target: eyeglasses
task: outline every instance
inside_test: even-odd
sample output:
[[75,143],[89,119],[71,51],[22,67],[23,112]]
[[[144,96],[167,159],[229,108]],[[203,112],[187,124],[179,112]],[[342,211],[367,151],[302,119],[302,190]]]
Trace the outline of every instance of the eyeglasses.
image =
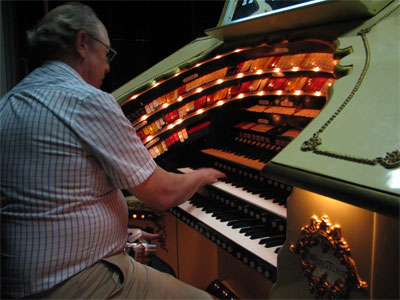
[[115,50],[98,39],[96,38],[92,35],[88,33],[89,36],[96,41],[103,45],[107,48],[108,48],[109,52],[106,54],[106,58],[108,63],[112,63],[111,62],[115,57],[117,53],[116,50]]

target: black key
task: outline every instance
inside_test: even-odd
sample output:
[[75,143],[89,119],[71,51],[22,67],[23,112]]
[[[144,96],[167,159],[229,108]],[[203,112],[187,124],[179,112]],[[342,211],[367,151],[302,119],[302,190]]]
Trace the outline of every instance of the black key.
[[215,211],[215,207],[203,207],[202,210],[207,213],[213,213]]
[[263,225],[258,224],[258,225],[249,226],[249,228],[244,228],[239,231],[241,233],[245,233],[245,235],[247,235],[254,232],[264,231],[268,229]]
[[246,222],[242,221],[233,221],[236,222],[234,225],[229,225],[228,223],[228,226],[230,226],[234,229],[248,227],[255,224],[254,223],[252,220]]
[[229,224],[226,225],[231,226],[243,224],[247,224],[251,222],[255,222],[252,219],[248,218],[241,218],[240,216],[240,219],[231,221],[227,223]]
[[276,235],[268,237],[267,237],[259,241],[259,244],[265,244],[265,247],[269,248],[270,247],[278,246],[283,244],[286,238],[285,235]]
[[231,210],[227,211],[214,211],[212,214],[212,216],[218,219],[224,216],[229,216],[233,215],[238,212],[237,211]]
[[271,232],[265,231],[261,232],[256,232],[252,234],[250,234],[250,239],[254,239],[265,238],[271,235]]
[[[240,215],[239,217],[236,213],[236,215],[232,215],[226,216],[221,217],[220,220],[222,222],[226,222],[231,221],[240,220]],[[243,216],[242,219],[244,218]]]
[[275,203],[275,196],[271,195],[273,194],[267,193],[263,193],[259,195],[261,196],[261,197],[267,200],[274,200]]

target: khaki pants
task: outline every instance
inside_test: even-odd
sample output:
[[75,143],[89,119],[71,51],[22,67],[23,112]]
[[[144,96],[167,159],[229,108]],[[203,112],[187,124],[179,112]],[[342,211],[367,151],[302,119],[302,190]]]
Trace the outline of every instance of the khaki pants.
[[160,272],[152,268],[137,262],[131,257],[124,252],[104,259],[93,266],[86,269],[48,291],[35,295],[36,299],[133,299],[214,299],[208,293],[184,283],[178,280],[170,274]]

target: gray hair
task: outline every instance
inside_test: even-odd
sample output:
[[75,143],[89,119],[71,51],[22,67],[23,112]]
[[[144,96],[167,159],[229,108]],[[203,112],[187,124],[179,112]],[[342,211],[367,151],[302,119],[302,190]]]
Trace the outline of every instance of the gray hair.
[[71,2],[56,8],[51,11],[31,30],[27,31],[28,44],[35,58],[42,62],[46,60],[59,59],[76,53],[74,45],[78,31],[84,31],[93,36],[98,36],[99,28],[99,21],[95,12],[88,6],[75,2]]

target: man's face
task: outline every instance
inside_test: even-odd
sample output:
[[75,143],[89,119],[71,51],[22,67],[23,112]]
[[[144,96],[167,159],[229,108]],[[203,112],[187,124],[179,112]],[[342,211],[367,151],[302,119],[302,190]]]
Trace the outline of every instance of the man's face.
[[[91,52],[88,58],[88,62],[86,72],[86,81],[90,84],[97,88],[101,86],[106,73],[110,72],[110,66],[107,60],[107,55],[110,49],[106,46],[110,46],[110,43],[107,32],[103,24],[101,22],[100,25],[101,30],[98,35],[94,39],[92,38],[90,50]],[[105,45],[101,44],[104,43]]]

